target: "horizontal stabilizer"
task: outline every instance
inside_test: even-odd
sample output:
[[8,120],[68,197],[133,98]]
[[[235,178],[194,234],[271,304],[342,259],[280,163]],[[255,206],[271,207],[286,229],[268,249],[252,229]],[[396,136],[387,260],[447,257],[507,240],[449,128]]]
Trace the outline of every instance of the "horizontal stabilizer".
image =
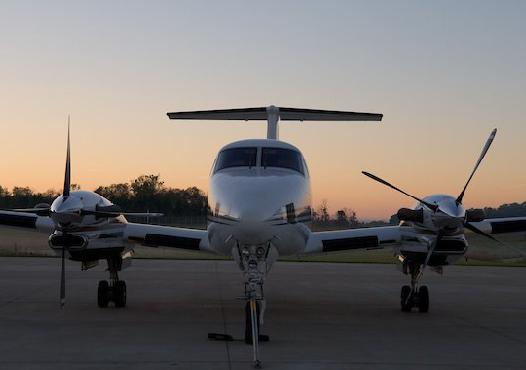
[[189,120],[268,120],[269,108],[277,109],[280,120],[285,121],[382,121],[383,114],[341,111],[310,109],[275,107],[260,107],[258,108],[224,109],[216,110],[173,112],[167,114],[170,119]]

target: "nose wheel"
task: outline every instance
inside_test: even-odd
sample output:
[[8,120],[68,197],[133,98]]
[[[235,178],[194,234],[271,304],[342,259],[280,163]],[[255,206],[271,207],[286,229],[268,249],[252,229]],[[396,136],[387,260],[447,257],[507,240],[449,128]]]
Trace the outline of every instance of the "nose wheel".
[[111,285],[108,281],[104,280],[100,280],[98,286],[98,295],[97,300],[99,308],[104,308],[108,307],[109,303],[113,302],[117,308],[121,308],[126,306],[126,285],[125,281],[118,280]]
[[427,286],[422,286],[413,292],[410,286],[404,285],[401,290],[401,310],[405,312],[411,312],[413,307],[417,307],[420,313],[424,313],[428,312],[429,308],[429,294]]

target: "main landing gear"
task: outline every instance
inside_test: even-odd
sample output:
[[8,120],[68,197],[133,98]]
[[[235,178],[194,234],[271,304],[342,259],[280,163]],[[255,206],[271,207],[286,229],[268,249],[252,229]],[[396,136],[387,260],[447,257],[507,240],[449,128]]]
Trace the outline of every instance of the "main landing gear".
[[109,302],[114,302],[116,308],[126,307],[126,285],[125,281],[119,279],[118,272],[121,268],[122,261],[120,259],[110,258],[107,260],[108,264],[108,270],[110,274],[110,282],[103,280],[99,281],[98,286],[98,305],[100,308],[104,308],[108,307]]
[[422,275],[422,266],[418,263],[408,261],[404,261],[404,273],[411,275],[411,286],[404,285],[401,290],[401,310],[405,312],[410,312],[413,307],[418,307],[419,312],[426,313],[429,309],[429,292],[427,286],[419,286],[418,282]]

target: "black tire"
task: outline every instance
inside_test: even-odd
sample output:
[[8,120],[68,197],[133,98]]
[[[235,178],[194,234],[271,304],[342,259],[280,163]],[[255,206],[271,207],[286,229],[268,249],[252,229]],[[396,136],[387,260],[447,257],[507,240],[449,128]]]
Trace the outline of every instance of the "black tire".
[[427,313],[429,309],[429,294],[427,286],[421,286],[418,292],[418,303],[419,312],[423,313]]
[[113,292],[115,307],[120,308],[125,307],[126,305],[126,286],[125,281],[118,281],[114,283]]
[[[250,302],[247,302],[245,306],[245,339],[245,343],[248,344],[252,344],[252,322],[251,317]],[[259,323],[260,307],[259,302],[256,302],[256,309],[258,320],[257,319],[258,330],[258,334],[260,326]]]
[[410,286],[406,285],[403,285],[401,289],[401,310],[405,312],[410,312],[412,307],[412,300],[409,298],[411,294],[411,290]]
[[108,306],[109,300],[109,286],[108,281],[102,280],[98,282],[98,307],[101,308],[105,308]]

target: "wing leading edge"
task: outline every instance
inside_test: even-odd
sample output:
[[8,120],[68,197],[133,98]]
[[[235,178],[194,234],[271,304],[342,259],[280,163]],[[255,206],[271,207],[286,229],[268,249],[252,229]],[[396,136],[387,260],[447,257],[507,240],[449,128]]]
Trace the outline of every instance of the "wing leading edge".
[[129,223],[125,227],[124,236],[128,241],[140,244],[149,247],[162,247],[198,251],[213,252],[209,247],[208,238],[208,234],[206,230],[201,230],[180,228],[145,224]]
[[50,217],[44,216],[38,216],[32,213],[19,212],[5,211],[0,211],[0,225],[7,226],[15,227],[25,229],[32,229],[37,231],[46,233],[50,233],[54,230],[55,226],[53,222]]

